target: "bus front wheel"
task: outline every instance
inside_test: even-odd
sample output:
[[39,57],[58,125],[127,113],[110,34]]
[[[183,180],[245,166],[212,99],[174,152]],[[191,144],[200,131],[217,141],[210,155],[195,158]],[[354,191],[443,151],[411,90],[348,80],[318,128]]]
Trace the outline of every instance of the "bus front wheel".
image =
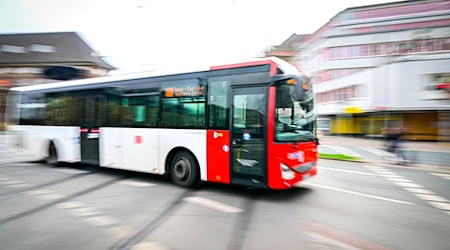
[[181,151],[176,154],[172,160],[170,167],[170,175],[173,182],[178,185],[185,187],[191,187],[195,186],[198,182],[198,167],[196,162],[194,158],[189,152]]

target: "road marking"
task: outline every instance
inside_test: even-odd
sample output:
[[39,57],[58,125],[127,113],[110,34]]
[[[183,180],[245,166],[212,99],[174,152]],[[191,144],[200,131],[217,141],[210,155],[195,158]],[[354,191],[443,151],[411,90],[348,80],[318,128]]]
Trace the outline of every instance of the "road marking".
[[51,200],[60,199],[64,197],[64,196],[54,193],[50,193],[46,194],[43,194],[34,196],[40,199],[47,200]]
[[433,175],[444,178],[450,180],[450,174],[440,173],[430,173]]
[[89,216],[102,213],[98,210],[90,207],[75,207],[77,208],[72,208],[68,211],[72,214],[79,217]]
[[313,244],[313,248],[317,245],[324,249],[329,249],[350,250],[358,250],[360,249],[351,246],[342,242],[337,240],[330,237],[327,237],[321,234],[317,233],[307,232],[306,234],[310,240]]
[[158,242],[152,241],[154,242],[143,242],[136,245],[131,248],[131,250],[169,250],[169,248]]
[[9,180],[0,181],[0,185],[1,184],[5,186],[20,184],[23,182],[19,181],[16,180],[11,179]]
[[19,184],[6,185],[7,187],[16,188],[30,187],[33,186],[33,185],[25,183],[17,183]]
[[121,180],[123,181],[119,181],[118,183],[130,186],[137,187],[146,187],[155,186],[155,184],[142,181],[130,180]]
[[426,188],[421,185],[413,182],[393,182],[397,185],[403,187],[407,187],[420,188],[424,188],[424,189]]
[[408,183],[412,183],[412,181],[403,177],[386,177],[386,179],[391,180],[393,182],[401,182]]
[[335,191],[351,194],[365,197],[370,198],[396,203],[412,205],[413,203],[408,202],[400,200],[394,199],[378,196],[372,195],[354,191],[338,188],[322,185],[318,184],[308,183],[304,183],[305,185],[309,185],[318,187]]
[[67,202],[58,203],[56,206],[60,207],[58,208],[68,209],[84,207],[86,207],[85,204],[81,203],[82,202],[70,201],[65,201]]
[[[412,194],[418,198],[424,201],[433,207],[449,214],[450,210],[450,201],[443,197],[438,195],[432,191],[404,177],[398,178],[392,178],[391,173],[395,174],[395,173],[385,168],[381,167],[371,168],[375,173],[381,173],[380,176],[384,177],[389,180],[393,183],[399,186],[406,191]],[[431,173],[437,176],[446,178],[450,175],[437,173]]]
[[402,177],[394,173],[389,171],[379,170],[374,170],[374,172],[378,175],[389,177]]
[[324,167],[320,167],[320,169],[324,169],[327,170],[343,172],[356,174],[365,175],[373,176],[376,174],[363,172],[357,171],[348,170],[340,169],[330,168]]
[[[125,238],[129,237],[132,233],[133,231],[130,227],[124,226],[116,226],[108,229],[109,232],[116,238]],[[149,249],[154,249],[152,248],[146,248]]]
[[42,195],[53,194],[53,192],[49,190],[43,189],[37,189],[39,190],[34,190],[28,191],[25,193],[29,195],[33,195],[37,196]]
[[446,202],[450,202],[445,198],[436,194],[429,194],[413,193],[414,195],[423,200],[427,201],[431,201]]
[[427,194],[436,194],[432,191],[427,189],[421,188],[416,188],[404,187],[402,188],[412,193]]
[[93,217],[86,218],[84,220],[90,224],[94,226],[105,226],[119,223],[119,221],[113,217],[105,215],[101,216]]
[[225,204],[220,202],[205,198],[199,197],[187,197],[182,200],[199,205],[222,212],[227,213],[238,213],[243,211],[242,209]]
[[434,207],[442,210],[446,210],[444,211],[448,213],[450,212],[450,204],[447,200],[447,202],[443,202],[429,201],[428,203]]

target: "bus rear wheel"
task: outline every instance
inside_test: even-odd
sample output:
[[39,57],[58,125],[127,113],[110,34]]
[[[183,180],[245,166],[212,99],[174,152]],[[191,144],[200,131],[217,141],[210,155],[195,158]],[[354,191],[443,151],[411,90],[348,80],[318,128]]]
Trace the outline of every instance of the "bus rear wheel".
[[170,175],[173,182],[178,185],[185,187],[193,187],[197,185],[199,180],[198,179],[198,175],[199,173],[197,164],[193,156],[189,153],[185,151],[181,151],[176,154],[173,158],[170,167]]
[[48,152],[48,156],[46,157],[45,162],[49,165],[57,165],[58,161],[57,160],[57,153],[55,145],[51,142],[49,146]]

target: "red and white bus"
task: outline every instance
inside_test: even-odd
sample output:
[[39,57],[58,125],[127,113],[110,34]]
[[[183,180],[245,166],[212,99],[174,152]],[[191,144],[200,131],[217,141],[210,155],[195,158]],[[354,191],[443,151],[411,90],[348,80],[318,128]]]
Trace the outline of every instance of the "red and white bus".
[[9,100],[9,124],[8,129],[19,135],[22,147],[50,163],[64,162],[97,164],[102,167],[122,169],[170,176],[174,183],[188,188],[202,182],[216,182],[274,189],[287,189],[306,178],[316,174],[318,154],[312,84],[308,78],[292,65],[277,58],[265,58],[249,62],[218,66],[202,71],[161,75],[137,74],[76,80],[12,88]]

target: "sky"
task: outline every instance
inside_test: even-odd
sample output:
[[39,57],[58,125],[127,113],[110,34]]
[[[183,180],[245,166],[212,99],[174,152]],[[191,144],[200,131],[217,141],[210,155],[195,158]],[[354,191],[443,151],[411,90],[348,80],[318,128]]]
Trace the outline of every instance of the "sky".
[[237,61],[259,56],[266,48],[280,44],[292,34],[311,34],[324,25],[339,12],[351,7],[390,2],[395,1],[383,0],[208,0],[37,0],[0,0],[0,33],[56,32],[69,31],[78,32],[86,42],[108,62],[123,72],[150,70],[165,70],[172,67],[180,68],[187,67],[201,67]]

